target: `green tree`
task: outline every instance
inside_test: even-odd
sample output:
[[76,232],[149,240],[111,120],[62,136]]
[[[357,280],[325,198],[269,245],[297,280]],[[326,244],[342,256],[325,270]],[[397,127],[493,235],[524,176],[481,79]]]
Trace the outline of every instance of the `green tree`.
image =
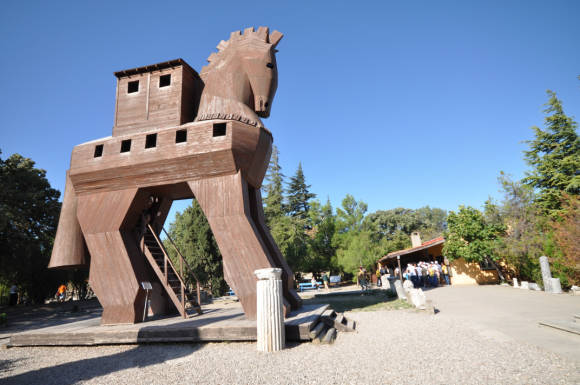
[[360,265],[372,272],[378,258],[382,254],[379,245],[371,239],[371,232],[360,230],[353,230],[340,235],[339,247],[337,249],[337,262],[343,271],[355,275]]
[[280,217],[285,213],[283,190],[283,184],[284,176],[281,171],[281,167],[279,163],[279,153],[278,148],[274,145],[272,149],[272,153],[266,177],[267,184],[264,185],[263,190],[266,196],[264,200],[264,211],[267,224],[270,224],[273,219]]
[[423,240],[429,240],[441,236],[445,230],[446,226],[447,213],[445,210],[438,208],[432,208],[428,206],[419,208],[415,211],[419,225],[418,230],[421,234]]
[[[208,222],[197,200],[193,200],[192,204],[185,209],[183,213],[177,212],[174,221],[170,226],[169,235],[189,265],[193,270],[202,285],[209,288],[214,296],[223,295],[227,290],[227,285],[223,277],[223,268],[222,257]],[[164,244],[173,261],[177,261],[177,253],[168,240],[164,240]],[[193,277],[186,274],[186,279],[189,284],[194,284]]]
[[336,231],[333,238],[333,245],[336,249],[336,263],[340,268],[344,272],[355,274],[360,264],[371,271],[380,253],[377,246],[377,242],[372,239],[371,232],[363,229],[363,223],[368,206],[365,202],[356,200],[352,195],[347,194],[342,203],[342,207],[337,209]]
[[537,258],[546,253],[546,232],[550,230],[546,228],[547,221],[542,216],[535,201],[536,197],[533,188],[518,181],[514,181],[502,172],[498,179],[504,196],[501,204],[495,204],[490,198],[485,204],[485,214],[486,222],[498,226],[505,226],[506,232],[495,240],[493,254],[505,261],[509,267],[515,269],[514,273],[522,280],[541,281],[541,275]]
[[426,206],[415,210],[400,207],[395,209],[385,210],[380,210],[370,214],[365,219],[365,227],[371,231],[376,239],[384,238],[391,239],[401,233],[409,237],[413,231],[419,231],[424,240],[432,239],[443,234],[446,224],[446,211],[438,208],[432,208]]
[[365,214],[369,206],[364,201],[358,201],[351,195],[348,193],[342,202],[342,208],[337,208],[337,232],[344,233],[350,231],[357,231],[361,230]]
[[563,209],[558,220],[553,223],[554,237],[561,251],[561,257],[559,261],[555,261],[561,266],[555,266],[556,274],[566,286],[576,285],[580,285],[580,198],[576,196],[563,195]]
[[301,162],[300,162],[297,170],[294,176],[290,180],[287,190],[288,212],[291,215],[306,221],[306,228],[310,229],[311,225],[309,220],[310,200],[317,196],[309,191],[311,186],[306,184]]
[[580,140],[576,132],[577,124],[573,119],[565,114],[561,102],[553,91],[547,90],[549,100],[544,111],[547,115],[545,119],[545,131],[537,127],[532,127],[535,134],[535,139],[527,142],[531,149],[524,152],[526,162],[533,168],[524,179],[525,183],[540,190],[538,200],[544,212],[548,213],[555,218],[561,208],[561,198],[563,192],[574,195],[580,194]]
[[314,225],[312,231],[310,232],[309,249],[305,262],[305,270],[318,272],[327,270],[336,271],[337,267],[333,259],[336,254],[336,248],[332,241],[336,230],[336,219],[334,215],[332,206],[328,198],[326,204],[322,207],[319,201],[314,200],[310,211],[311,223]]
[[285,216],[281,216],[272,221],[270,225],[271,234],[290,267],[296,273],[309,268],[305,264],[305,260],[308,250],[308,237],[304,230],[306,225],[305,221],[297,217]]
[[458,212],[451,211],[447,218],[448,228],[444,234],[446,241],[442,252],[451,260],[463,258],[468,262],[482,262],[487,261],[493,263],[502,278],[502,273],[494,262],[500,258],[493,253],[494,247],[494,241],[505,231],[505,227],[499,224],[487,223],[482,213],[477,209],[470,207],[460,206]]
[[52,188],[46,178],[46,171],[35,167],[35,162],[18,154],[14,154],[5,160],[0,157],[0,228],[0,278],[5,285],[17,284],[28,298],[35,302],[40,302],[49,296],[53,295],[58,284],[64,277],[62,272],[46,269],[49,262],[61,205],[58,201],[60,194],[58,190]]

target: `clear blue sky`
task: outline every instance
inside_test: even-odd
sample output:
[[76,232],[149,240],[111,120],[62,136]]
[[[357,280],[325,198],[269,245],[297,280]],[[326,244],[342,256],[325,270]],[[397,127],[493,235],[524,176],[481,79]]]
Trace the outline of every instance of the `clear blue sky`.
[[293,175],[300,160],[308,182],[322,201],[328,196],[336,207],[348,192],[369,205],[369,212],[401,206],[415,208],[428,205],[449,210],[463,204],[480,207],[489,195],[498,196],[497,177],[501,169],[519,179],[527,168],[522,158],[523,140],[532,139],[531,125],[543,125],[542,105],[547,101],[545,91],[552,88],[563,101],[565,112],[580,119],[580,1],[348,1],[269,2],[227,1],[138,2],[122,1],[7,1],[3,2],[0,18],[0,85],[0,147],[3,159],[16,152],[36,161],[54,187],[62,191],[72,148],[79,143],[110,135],[113,124],[116,82],[112,72],[181,57],[199,71],[219,41],[228,38],[231,31],[263,24],[286,34],[278,47],[279,86],[270,118],[263,121],[273,133],[285,175]]

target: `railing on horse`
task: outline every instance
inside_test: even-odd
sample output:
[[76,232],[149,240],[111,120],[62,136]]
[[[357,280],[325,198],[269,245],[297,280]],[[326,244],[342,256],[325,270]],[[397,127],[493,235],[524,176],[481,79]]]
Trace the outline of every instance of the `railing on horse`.
[[[179,302],[181,306],[180,312],[184,318],[187,318],[187,314],[185,310],[186,284],[183,278],[183,265],[187,264],[180,252],[176,248],[172,240],[171,242],[178,252],[180,259],[180,270],[178,271],[167,253],[163,244],[149,223],[148,226],[147,224],[148,230],[153,237],[163,255],[163,266],[161,271],[163,280],[163,283],[170,293],[171,291],[175,297],[175,292],[169,281],[169,273],[171,269],[179,282],[180,288],[180,295]],[[200,283],[194,275],[197,285],[197,298],[196,309],[199,314],[201,314],[200,303]],[[151,250],[149,252],[153,258],[152,264],[160,268],[155,259]],[[143,247],[145,247],[145,237],[143,237]],[[173,301],[175,302],[173,296],[169,293]],[[191,272],[193,271],[189,268]]]
[[183,277],[183,264],[187,269],[189,274],[194,278],[196,282],[196,287],[197,301],[201,306],[201,295],[200,293],[201,289],[200,282],[196,275],[194,271],[185,259],[166,230],[163,227],[162,230],[179,256],[180,266],[180,273]]

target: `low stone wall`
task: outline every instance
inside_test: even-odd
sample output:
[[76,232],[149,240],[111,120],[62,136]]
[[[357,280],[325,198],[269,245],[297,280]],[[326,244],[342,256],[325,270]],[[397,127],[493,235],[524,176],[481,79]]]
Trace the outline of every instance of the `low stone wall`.
[[451,285],[467,285],[490,284],[494,284],[499,283],[499,278],[496,270],[482,270],[478,262],[467,262],[462,258],[455,260],[451,263]]

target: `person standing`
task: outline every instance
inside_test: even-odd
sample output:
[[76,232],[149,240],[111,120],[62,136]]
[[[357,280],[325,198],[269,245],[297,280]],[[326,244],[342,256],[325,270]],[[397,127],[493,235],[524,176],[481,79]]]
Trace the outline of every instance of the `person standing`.
[[327,274],[325,273],[323,273],[322,278],[323,283],[326,291],[327,293],[329,290],[329,278]]
[[57,294],[57,300],[60,302],[64,302],[67,288],[66,285],[62,284],[58,287],[57,291],[56,296]]
[[442,266],[442,271],[443,277],[445,281],[446,285],[450,286],[450,281],[448,271],[448,266],[444,264]]
[[379,264],[376,271],[377,283],[377,287],[381,287],[382,285],[381,273],[381,269],[380,264]]
[[420,264],[418,264],[416,265],[417,279],[417,287],[419,287],[419,288],[423,286],[423,280],[422,269]]
[[16,285],[12,285],[9,292],[10,293],[9,300],[9,306],[15,306],[18,302],[18,289]]

